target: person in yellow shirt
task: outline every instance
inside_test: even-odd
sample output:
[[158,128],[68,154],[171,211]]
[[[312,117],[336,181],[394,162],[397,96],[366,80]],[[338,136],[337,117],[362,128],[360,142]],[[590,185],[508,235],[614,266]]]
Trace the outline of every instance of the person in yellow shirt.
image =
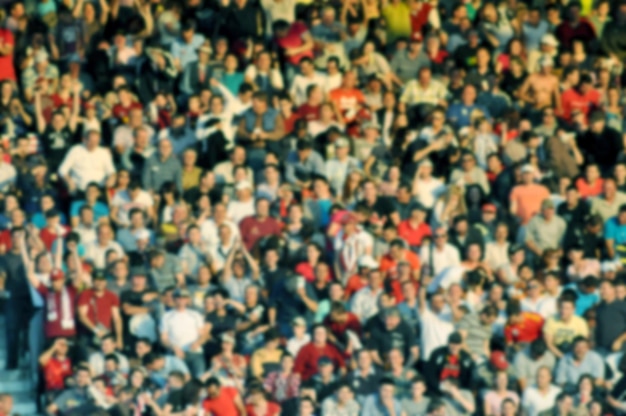
[[574,339],[579,336],[589,338],[589,329],[586,321],[582,318],[575,315],[575,299],[573,295],[563,294],[558,302],[558,314],[552,317],[548,318],[544,326],[544,338],[548,347],[556,357],[561,358],[564,354],[568,352]]
[[264,335],[264,346],[255,350],[251,357],[250,366],[252,375],[257,378],[262,380],[269,372],[278,370],[280,367],[280,363],[283,353],[283,351],[277,347],[279,347],[279,336],[275,331],[270,329]]
[[387,3],[383,0],[382,16],[385,23],[386,31],[386,41],[387,45],[392,45],[399,37],[410,37],[411,33],[410,8],[407,3],[402,0],[391,0],[391,2]]

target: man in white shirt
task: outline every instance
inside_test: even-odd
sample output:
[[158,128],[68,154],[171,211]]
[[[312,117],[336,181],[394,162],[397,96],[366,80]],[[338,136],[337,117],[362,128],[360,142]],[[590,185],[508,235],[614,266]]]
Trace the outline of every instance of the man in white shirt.
[[105,269],[107,265],[106,262],[107,252],[112,249],[118,256],[119,259],[124,256],[124,252],[120,244],[115,241],[114,240],[113,230],[109,224],[103,223],[98,226],[97,233],[97,240],[93,243],[87,246],[85,252],[85,258],[93,262],[96,269]]
[[448,338],[454,331],[451,313],[448,312],[445,298],[441,292],[432,293],[429,306],[426,296],[427,288],[429,284],[429,278],[424,277],[420,285],[419,294],[419,309],[421,325],[421,359],[427,361],[434,350],[447,344]]
[[551,383],[552,379],[552,375],[550,369],[547,367],[542,367],[538,370],[537,375],[536,384],[528,387],[524,390],[522,398],[522,408],[527,416],[537,416],[553,408],[555,404],[557,397],[560,393],[561,389]]
[[92,376],[95,377],[102,375],[105,371],[105,357],[108,355],[114,355],[118,358],[119,370],[124,374],[128,374],[129,370],[129,363],[126,356],[116,351],[115,337],[112,335],[107,335],[101,339],[100,351],[97,351],[91,354],[88,361]]
[[369,282],[367,286],[356,292],[352,299],[351,311],[357,316],[362,324],[379,312],[379,299],[383,291],[383,281],[381,272],[378,270],[371,270],[368,277]]
[[83,144],[77,144],[70,149],[60,167],[58,173],[66,183],[70,191],[73,192],[77,190],[84,191],[90,182],[94,182],[101,186],[105,184],[106,179],[111,175],[115,173],[115,168],[113,164],[111,153],[109,149],[99,146],[100,142],[100,133],[96,131],[92,130],[85,133]]
[[203,241],[205,241],[209,246],[210,250],[213,250],[220,242],[218,236],[219,228],[223,223],[229,226],[231,230],[231,239],[230,244],[232,244],[240,235],[238,226],[227,219],[227,209],[224,203],[218,203],[213,206],[213,217],[205,220],[200,225],[200,229]]
[[326,78],[323,74],[317,73],[311,59],[306,57],[301,59],[299,66],[300,66],[300,73],[294,77],[290,91],[290,94],[294,100],[294,104],[298,107],[307,101],[307,91],[310,85],[317,85],[321,87],[325,90],[326,88],[325,82]]
[[174,294],[174,298],[175,308],[165,313],[162,318],[160,327],[161,339],[162,344],[174,353],[178,358],[184,359],[192,374],[197,378],[205,372],[205,363],[203,354],[202,345],[206,342],[208,335],[208,330],[200,313],[187,307],[190,299],[190,292],[186,289],[178,289]]
[[419,257],[423,265],[430,267],[430,276],[436,276],[444,270],[461,264],[460,254],[457,248],[448,242],[448,235],[446,227],[441,227],[436,229],[433,238],[433,244],[428,245],[426,244],[422,245]]
[[239,224],[242,219],[255,214],[255,200],[252,194],[252,185],[246,180],[244,180],[235,185],[236,199],[230,201],[228,205],[228,216],[235,224]]
[[138,182],[134,180],[130,182],[127,191],[118,191],[111,202],[111,218],[120,226],[128,226],[130,223],[129,213],[134,207],[142,210],[147,217],[152,217],[154,206],[154,201],[152,197],[147,191],[143,190]]

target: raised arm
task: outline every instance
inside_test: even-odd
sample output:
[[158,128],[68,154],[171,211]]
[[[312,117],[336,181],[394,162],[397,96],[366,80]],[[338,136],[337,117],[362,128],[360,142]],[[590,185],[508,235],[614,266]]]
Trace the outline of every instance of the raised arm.
[[34,101],[34,105],[36,121],[37,130],[41,135],[45,131],[46,125],[45,119],[43,115],[41,99],[41,90],[36,87],[35,88]]

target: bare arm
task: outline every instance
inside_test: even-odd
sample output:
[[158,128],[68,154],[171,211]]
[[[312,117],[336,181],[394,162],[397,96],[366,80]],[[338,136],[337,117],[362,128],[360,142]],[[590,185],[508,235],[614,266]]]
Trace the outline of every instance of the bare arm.
[[34,96],[34,102],[36,122],[37,127],[37,131],[41,134],[45,131],[46,123],[43,115],[41,99],[41,90],[36,90]]
[[119,307],[112,307],[112,317],[115,329],[116,338],[117,342],[117,346],[120,350],[123,349],[123,326]]

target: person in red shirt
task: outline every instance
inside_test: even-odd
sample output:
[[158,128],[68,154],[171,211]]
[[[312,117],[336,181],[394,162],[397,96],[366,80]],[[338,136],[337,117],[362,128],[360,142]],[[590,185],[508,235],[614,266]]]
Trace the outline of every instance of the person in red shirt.
[[306,91],[307,101],[298,108],[297,112],[299,117],[304,119],[308,122],[320,119],[320,112],[324,97],[322,88],[319,85],[313,84],[308,86]]
[[9,28],[0,28],[0,81],[6,80],[17,81],[14,66],[14,43],[15,43],[13,34]]
[[337,368],[345,369],[344,360],[338,349],[328,342],[327,328],[320,324],[313,327],[313,340],[301,348],[295,360],[294,371],[300,375],[303,381],[307,381],[318,372],[318,362],[320,357],[326,357],[330,359]]
[[83,329],[83,333],[88,337],[92,335],[100,339],[104,336],[115,331],[117,347],[121,350],[123,349],[122,328],[122,322],[120,312],[120,304],[118,296],[106,289],[107,281],[104,273],[98,270],[93,273],[93,288],[83,291],[80,295],[78,301],[78,317]]
[[207,396],[202,403],[202,407],[205,412],[206,413],[213,416],[245,416],[247,415],[242,398],[235,387],[222,387],[219,380],[214,377],[210,377],[205,383],[207,391]]
[[361,325],[357,316],[346,309],[345,305],[341,302],[333,302],[331,305],[330,312],[323,321],[324,326],[328,328],[329,331],[328,336],[333,343],[345,349],[349,346],[349,338],[346,331],[351,331],[357,336],[361,337]]
[[65,387],[65,380],[72,375],[72,365],[68,355],[69,347],[66,338],[57,338],[48,349],[41,354],[39,358],[39,362],[43,373],[44,387],[46,392],[62,391]]
[[417,203],[411,210],[410,217],[402,222],[398,225],[398,236],[404,239],[412,249],[421,246],[422,240],[426,237],[432,237],[432,231],[429,225],[425,222],[426,216],[426,209],[421,204]]
[[599,108],[601,95],[600,92],[593,87],[593,82],[591,76],[587,74],[581,74],[578,85],[563,92],[561,96],[562,110],[562,118],[568,122],[573,122],[573,115],[577,112],[581,112],[587,120],[591,112],[595,109]]
[[281,51],[284,56],[285,61],[292,66],[298,66],[300,62],[303,58],[308,58],[313,59],[313,54],[314,42],[305,23],[298,21],[291,24],[284,20],[277,20],[273,25],[273,29],[275,36],[275,40]]
[[276,403],[269,401],[266,396],[266,392],[261,385],[254,385],[249,388],[248,395],[248,403],[246,407],[247,416],[278,416],[281,412],[281,407]]
[[378,269],[379,265],[373,257],[369,255],[365,255],[360,257],[357,263],[357,273],[349,278],[346,284],[344,295],[344,299],[348,300],[357,292],[368,285],[369,281],[369,271]]
[[544,321],[542,317],[535,313],[522,311],[519,301],[511,300],[508,304],[506,309],[508,320],[505,326],[504,331],[505,340],[508,345],[516,343],[530,343],[541,337]]
[[411,270],[412,277],[416,280],[419,280],[420,266],[419,256],[406,248],[404,240],[398,238],[391,241],[390,245],[389,252],[383,256],[380,262],[380,270],[389,277],[396,275],[397,273],[398,264],[403,260],[409,263]]
[[142,105],[134,100],[130,90],[127,86],[122,86],[117,89],[118,99],[118,103],[113,107],[112,111],[112,115],[116,118],[122,123],[128,123],[131,110],[136,109],[142,109]]
[[248,251],[252,251],[259,240],[265,237],[274,235],[275,236],[280,235],[282,228],[278,220],[270,216],[270,202],[268,199],[261,197],[256,200],[256,215],[247,217],[242,220],[239,225],[242,241]]
[[61,224],[61,219],[59,211],[55,209],[51,209],[45,212],[46,222],[45,228],[42,228],[39,234],[39,236],[48,251],[51,251],[54,243],[58,238],[60,236],[65,236],[69,231],[69,229]]

